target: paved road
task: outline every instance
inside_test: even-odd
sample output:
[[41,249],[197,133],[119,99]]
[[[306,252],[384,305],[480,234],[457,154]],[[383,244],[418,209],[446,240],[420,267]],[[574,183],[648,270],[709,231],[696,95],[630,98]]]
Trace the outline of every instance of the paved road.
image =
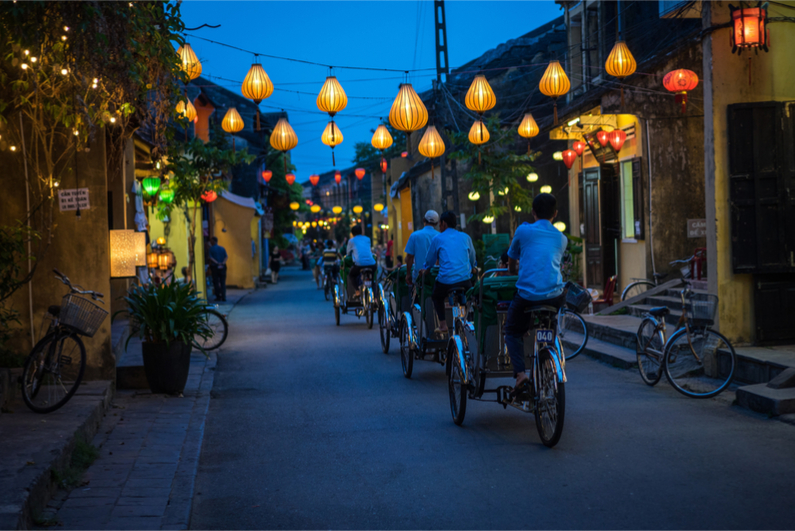
[[687,400],[662,383],[652,390],[643,384],[636,372],[618,370],[587,358],[573,360],[568,367],[566,426],[560,444],[550,451],[539,443],[532,416],[489,403],[469,403],[464,427],[451,423],[444,371],[438,365],[417,362],[412,380],[403,379],[396,344],[388,356],[381,353],[377,329],[367,330],[363,320],[343,315],[341,327],[335,327],[332,307],[312,285],[308,273],[286,269],[279,284],[245,298],[234,310],[229,342],[219,361],[201,458],[191,528],[267,528],[387,528],[502,528],[792,528],[795,517],[793,494],[795,463],[795,427],[713,400]]

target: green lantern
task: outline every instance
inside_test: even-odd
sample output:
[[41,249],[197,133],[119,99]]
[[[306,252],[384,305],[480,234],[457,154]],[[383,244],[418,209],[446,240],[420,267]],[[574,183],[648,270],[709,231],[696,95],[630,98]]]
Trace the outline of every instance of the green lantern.
[[159,177],[148,177],[143,179],[142,183],[144,194],[148,196],[148,197],[152,197],[156,195],[160,187],[161,182]]
[[175,194],[173,189],[167,188],[162,188],[159,192],[158,196],[160,201],[167,204],[171,204],[173,202]]

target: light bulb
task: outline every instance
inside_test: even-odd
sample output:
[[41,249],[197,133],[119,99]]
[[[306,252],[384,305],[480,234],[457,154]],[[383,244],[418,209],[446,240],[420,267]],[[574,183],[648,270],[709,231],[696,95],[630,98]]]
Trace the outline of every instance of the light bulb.
[[529,173],[526,178],[528,182],[535,182],[537,181],[539,177],[537,173],[533,172],[534,173]]
[[33,63],[37,62],[37,58],[35,57],[31,57],[31,59],[30,59],[32,63]]
[[53,186],[55,187],[59,187],[59,185],[60,183],[56,181],[57,182],[54,182]]
[[26,63],[22,63],[21,66],[22,69],[25,70],[29,67],[28,66]]
[[69,31],[69,27],[68,26],[64,26],[64,31]]
[[25,55],[29,55],[29,50],[26,50],[24,51]]
[[66,41],[67,39],[68,38],[64,35],[61,37],[62,41]]
[[16,151],[17,147],[16,149],[16,146],[10,146],[10,150],[12,151]]
[[79,132],[76,128],[73,132],[74,136],[78,136],[79,134]]
[[67,75],[68,74],[68,70],[64,68],[64,69],[61,70],[61,74],[63,75]]
[[110,120],[111,123],[115,123],[116,122],[116,118],[115,117],[111,117]]

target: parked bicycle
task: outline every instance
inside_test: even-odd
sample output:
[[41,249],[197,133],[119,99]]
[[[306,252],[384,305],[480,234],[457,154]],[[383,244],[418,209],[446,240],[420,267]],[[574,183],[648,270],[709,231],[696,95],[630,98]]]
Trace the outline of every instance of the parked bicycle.
[[[69,287],[69,293],[63,297],[61,305],[53,305],[48,308],[48,316],[52,317],[46,335],[34,346],[27,359],[22,373],[22,394],[25,404],[33,411],[39,413],[48,413],[58,409],[71,399],[82,381],[86,363],[86,350],[80,336],[93,337],[109,313],[91,301],[97,301],[104,304],[103,294],[89,290],[84,290],[81,286],[72,284],[64,274],[54,269],[56,277]],[[92,300],[79,296],[88,295]]]
[[580,314],[588,305],[592,299],[589,292],[580,286],[571,282],[566,282],[566,302],[558,310],[556,325],[556,333],[561,344],[566,344],[564,353],[566,361],[576,357],[584,350],[589,338],[589,334],[586,322]]
[[667,306],[653,308],[645,314],[637,333],[637,357],[639,372],[644,382],[651,386],[656,385],[664,371],[668,380],[678,392],[693,398],[707,398],[715,396],[727,388],[733,380],[736,364],[736,354],[734,348],[724,336],[711,329],[717,309],[718,298],[713,295],[693,292],[686,280],[685,287],[680,293],[682,309],[675,332],[666,340],[666,319],[672,312]]
[[[649,290],[659,286],[662,281],[671,275],[670,271],[669,273],[655,273],[652,279],[635,279],[629,284],[624,289],[621,296],[621,301],[627,300],[642,294]],[[683,280],[687,280],[692,278],[692,272],[694,264],[698,261],[703,260],[703,250],[697,249],[695,253],[689,258],[670,262],[669,266],[678,268],[677,270]]]
[[192,345],[196,348],[206,351],[217,349],[224,343],[228,335],[228,322],[225,315],[218,311],[217,305],[209,304],[205,306],[202,317],[209,329],[213,332],[211,336],[204,338],[200,336],[193,336]]

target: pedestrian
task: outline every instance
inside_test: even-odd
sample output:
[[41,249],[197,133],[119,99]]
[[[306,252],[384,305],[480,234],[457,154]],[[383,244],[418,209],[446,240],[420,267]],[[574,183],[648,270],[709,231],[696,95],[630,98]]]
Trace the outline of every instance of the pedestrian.
[[387,243],[386,250],[386,259],[387,267],[392,268],[394,261],[393,249],[394,245],[394,235],[393,233]]
[[269,266],[271,270],[271,279],[273,284],[278,284],[278,278],[282,260],[281,254],[277,245],[274,244],[272,250],[271,250]]
[[224,247],[220,246],[216,237],[212,237],[210,241],[211,245],[209,252],[209,260],[213,278],[213,289],[216,302],[226,302],[226,288],[225,284],[226,280],[228,255]]

